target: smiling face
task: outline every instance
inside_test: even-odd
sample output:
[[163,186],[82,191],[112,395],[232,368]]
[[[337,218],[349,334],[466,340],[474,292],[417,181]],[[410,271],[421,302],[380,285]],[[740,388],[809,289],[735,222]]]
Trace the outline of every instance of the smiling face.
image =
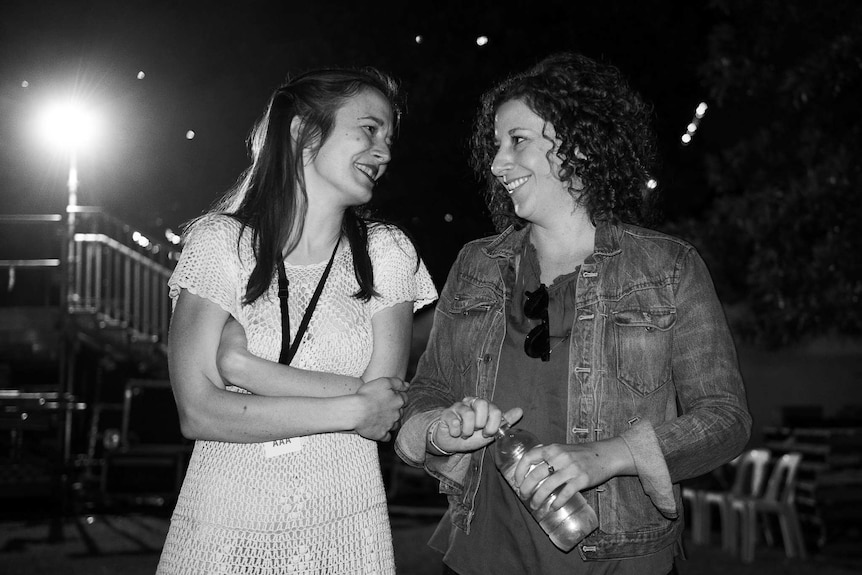
[[495,117],[494,129],[497,151],[491,166],[492,173],[505,187],[513,203],[516,215],[538,225],[547,225],[557,218],[570,215],[575,207],[574,199],[570,193],[568,182],[561,181],[558,176],[561,165],[560,158],[553,152],[559,145],[553,126],[537,115],[522,100],[509,100],[498,107]]
[[311,151],[307,151],[304,170],[305,182],[310,201],[317,199],[333,202],[338,208],[361,205],[370,201],[375,184],[383,174],[390,159],[390,149],[393,126],[393,115],[391,105],[378,91],[368,88],[348,99],[336,113],[331,132],[312,158]]

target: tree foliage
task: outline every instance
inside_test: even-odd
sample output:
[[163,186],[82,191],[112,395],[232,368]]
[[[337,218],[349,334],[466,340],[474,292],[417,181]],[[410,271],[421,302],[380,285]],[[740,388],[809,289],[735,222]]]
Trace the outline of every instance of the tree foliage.
[[700,70],[711,99],[711,125],[717,127],[706,143],[711,149],[706,162],[708,184],[714,198],[711,208],[687,229],[711,265],[721,297],[737,312],[735,326],[742,334],[763,344],[782,345],[824,334],[859,335],[862,331],[862,135],[862,6],[857,0],[830,0],[816,3],[805,0],[763,1],[719,0],[712,2],[718,18],[709,38],[709,57]]

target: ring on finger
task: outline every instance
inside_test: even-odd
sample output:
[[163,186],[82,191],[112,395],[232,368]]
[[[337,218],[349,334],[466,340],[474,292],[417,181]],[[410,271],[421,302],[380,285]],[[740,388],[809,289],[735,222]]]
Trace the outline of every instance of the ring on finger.
[[546,465],[548,470],[548,474],[549,476],[555,473],[555,469],[548,461],[544,460],[543,461]]

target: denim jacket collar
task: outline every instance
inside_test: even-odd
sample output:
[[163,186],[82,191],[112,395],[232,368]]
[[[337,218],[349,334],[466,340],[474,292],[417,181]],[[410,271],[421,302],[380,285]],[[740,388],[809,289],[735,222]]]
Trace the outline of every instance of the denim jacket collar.
[[[525,237],[529,234],[531,226],[528,225],[520,229],[510,226],[486,246],[482,248],[483,253],[490,258],[494,259],[501,258],[511,258],[519,252]],[[601,221],[596,226],[596,230],[594,256],[603,257],[610,257],[621,254],[620,239],[623,232],[622,228],[606,221]]]
[[621,245],[621,237],[624,231],[621,227],[606,221],[602,221],[597,224],[596,231],[594,255],[609,257],[618,255],[622,252]]
[[524,238],[529,231],[529,225],[517,230],[514,226],[509,226],[486,246],[482,248],[482,252],[491,259],[504,258],[510,259],[519,251]]

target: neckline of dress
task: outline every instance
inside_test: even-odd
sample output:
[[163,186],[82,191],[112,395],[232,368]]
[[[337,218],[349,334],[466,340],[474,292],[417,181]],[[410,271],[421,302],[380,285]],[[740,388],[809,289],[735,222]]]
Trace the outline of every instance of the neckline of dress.
[[[307,270],[312,270],[318,268],[323,268],[329,263],[329,258],[319,262],[308,264],[293,264],[284,259],[283,262],[286,269]],[[339,259],[343,256],[345,242],[341,241],[336,252],[335,260]]]

